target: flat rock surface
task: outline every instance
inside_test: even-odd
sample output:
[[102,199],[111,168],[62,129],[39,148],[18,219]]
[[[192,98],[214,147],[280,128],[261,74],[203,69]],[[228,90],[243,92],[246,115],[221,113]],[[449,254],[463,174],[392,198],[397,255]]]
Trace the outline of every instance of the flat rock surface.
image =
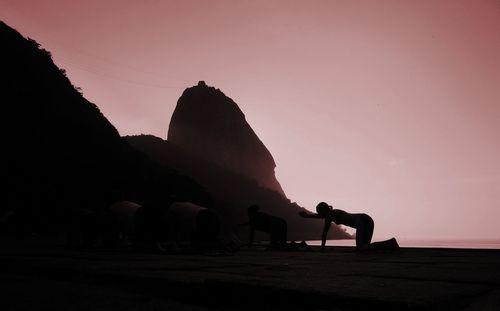
[[217,253],[194,255],[152,254],[98,248],[92,249],[70,249],[51,243],[3,240],[0,252],[0,279],[2,298],[0,304],[1,310],[37,310],[41,309],[72,310],[161,310],[250,309],[355,310],[367,308],[401,309],[497,310],[500,306],[500,250],[405,248],[395,252],[357,253],[351,247],[335,247],[322,254],[316,247],[309,251],[268,251],[264,247],[244,248],[231,256]]

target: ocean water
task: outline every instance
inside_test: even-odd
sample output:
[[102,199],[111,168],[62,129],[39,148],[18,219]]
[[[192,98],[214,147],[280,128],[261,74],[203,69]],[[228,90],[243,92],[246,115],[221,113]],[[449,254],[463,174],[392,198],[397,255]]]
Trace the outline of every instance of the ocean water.
[[[398,242],[401,247],[432,248],[454,248],[477,249],[500,249],[500,240],[410,240],[398,239]],[[355,240],[327,240],[326,246],[355,246]],[[310,241],[305,241],[310,245],[321,245],[321,240],[312,240]]]

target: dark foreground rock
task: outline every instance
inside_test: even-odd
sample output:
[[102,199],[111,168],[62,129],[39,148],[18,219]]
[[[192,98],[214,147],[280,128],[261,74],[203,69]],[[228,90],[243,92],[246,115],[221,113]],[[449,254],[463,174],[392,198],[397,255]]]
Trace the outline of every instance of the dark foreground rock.
[[492,310],[500,304],[500,250],[419,249],[404,248],[399,252],[359,254],[349,247],[338,247],[327,252],[309,251],[271,252],[261,248],[245,249],[232,256],[223,256],[219,254],[191,255],[174,255],[144,254],[106,250],[70,250],[50,244],[26,247],[26,243],[4,242],[0,252],[1,287],[2,297],[0,304],[2,310],[38,310],[42,309],[63,310],[88,310],[121,309],[148,310],[165,309],[188,310],[220,309],[235,310],[276,309],[314,310],[405,309]]

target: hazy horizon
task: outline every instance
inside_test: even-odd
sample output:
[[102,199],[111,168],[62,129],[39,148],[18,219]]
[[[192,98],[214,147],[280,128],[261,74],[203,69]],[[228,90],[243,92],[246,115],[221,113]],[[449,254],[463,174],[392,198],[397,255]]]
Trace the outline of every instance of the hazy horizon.
[[77,5],[63,0],[17,1],[5,0],[0,3],[0,18],[26,36],[34,39],[51,52],[57,65],[65,69],[72,82],[82,89],[85,97],[96,104],[122,135],[152,134],[166,139],[170,117],[183,90],[203,80],[221,90],[239,105],[249,123],[275,158],[277,177],[290,199],[311,210],[320,200],[351,212],[366,212],[375,219],[375,239],[394,237],[405,239],[499,239],[498,218],[500,214],[500,146],[498,139],[500,132],[500,2],[495,0],[389,1],[247,1],[146,1],[139,3],[91,0]]

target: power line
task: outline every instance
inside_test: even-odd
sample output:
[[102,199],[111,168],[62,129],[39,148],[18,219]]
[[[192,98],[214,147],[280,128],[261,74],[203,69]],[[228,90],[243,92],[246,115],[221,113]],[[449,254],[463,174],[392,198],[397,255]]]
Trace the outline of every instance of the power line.
[[[96,59],[107,64],[117,66],[121,68],[125,67],[131,70],[138,72],[157,76],[161,78],[165,78],[168,76],[163,75],[156,72],[153,72],[132,66],[128,64],[119,62],[115,60],[99,55],[92,53],[68,43],[55,38],[51,35],[45,32],[44,36],[47,40],[47,41],[51,42],[56,46],[60,46],[62,50],[67,50],[66,53],[71,54],[75,54],[67,51],[68,50],[72,50],[77,53],[86,57]],[[185,82],[192,82],[190,81],[182,80]]]
[[[123,82],[150,87],[161,88],[170,88],[172,89],[185,88],[187,85],[178,86],[166,84],[159,82],[153,82],[153,83],[129,79],[114,75],[109,73],[109,70],[96,70],[96,67],[88,67],[90,66],[84,64],[73,55],[77,54],[82,55],[90,60],[95,60],[98,62],[93,62],[95,66],[99,62],[118,70],[124,72],[132,70],[133,71],[144,74],[151,75],[161,78],[172,78],[161,74],[142,69],[119,62],[118,61],[89,52],[54,38],[54,36],[45,32],[44,37],[47,41],[52,42],[53,46],[59,46],[59,49],[50,49],[42,45],[43,48],[47,48],[51,52],[55,52],[56,58],[64,59],[67,62],[80,69],[99,76]],[[192,81],[180,80],[180,82],[184,82],[187,84],[192,83]],[[69,58],[61,55],[61,54],[69,55]]]
[[105,71],[100,70],[96,70],[95,67],[90,67],[72,59],[59,55],[55,58],[59,58],[65,61],[65,63],[71,64],[71,66],[98,76],[123,82],[138,85],[150,87],[169,89],[175,89],[184,88],[187,86],[181,86],[167,85],[160,83],[152,83],[134,80],[129,79],[117,76]]

